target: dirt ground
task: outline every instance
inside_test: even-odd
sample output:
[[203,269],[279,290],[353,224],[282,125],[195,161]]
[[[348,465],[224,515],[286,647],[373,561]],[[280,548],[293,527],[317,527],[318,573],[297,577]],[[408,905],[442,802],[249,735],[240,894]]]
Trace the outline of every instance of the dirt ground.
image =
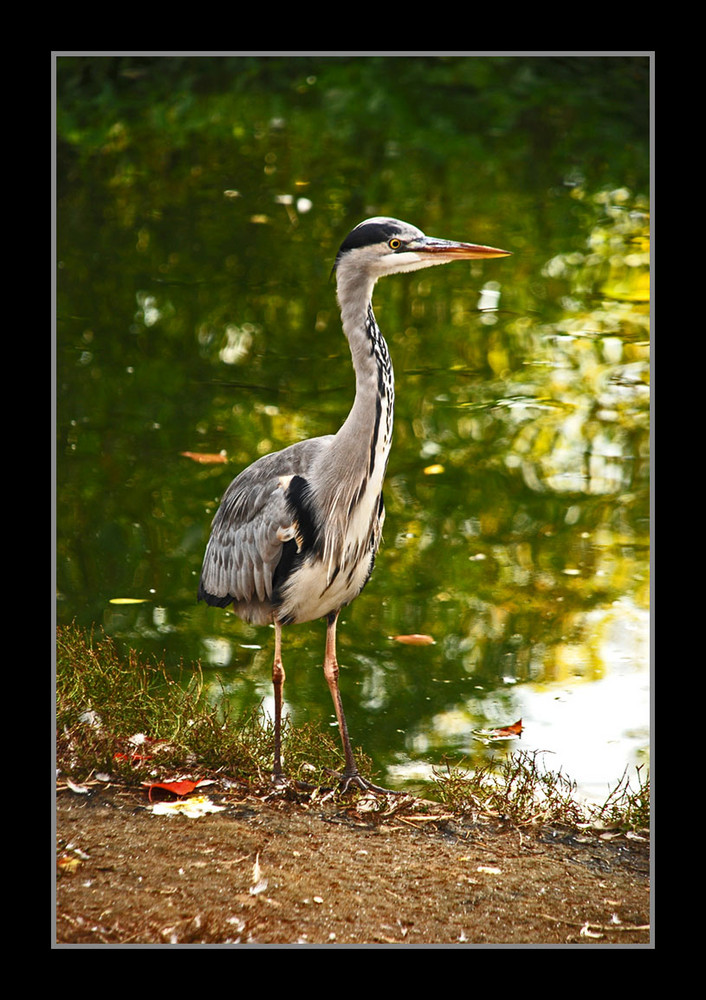
[[80,792],[63,785],[57,795],[57,889],[55,945],[312,945],[317,946],[534,945],[651,946],[650,921],[649,844],[644,840],[546,828],[529,832],[494,818],[450,815],[442,806],[407,797],[362,798],[350,803],[324,795],[259,796],[245,790],[210,788],[196,790],[222,810],[197,817],[156,814],[145,790],[96,785]]

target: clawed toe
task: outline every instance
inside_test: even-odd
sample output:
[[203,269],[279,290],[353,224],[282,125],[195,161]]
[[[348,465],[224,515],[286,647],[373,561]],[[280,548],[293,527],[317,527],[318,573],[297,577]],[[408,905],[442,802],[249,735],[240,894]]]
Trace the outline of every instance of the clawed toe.
[[399,791],[385,788],[377,785],[367,779],[362,777],[358,771],[350,774],[342,774],[331,771],[330,773],[340,781],[339,788],[339,792],[344,794],[354,788],[364,792],[371,792],[377,794],[390,795],[400,795],[404,793]]

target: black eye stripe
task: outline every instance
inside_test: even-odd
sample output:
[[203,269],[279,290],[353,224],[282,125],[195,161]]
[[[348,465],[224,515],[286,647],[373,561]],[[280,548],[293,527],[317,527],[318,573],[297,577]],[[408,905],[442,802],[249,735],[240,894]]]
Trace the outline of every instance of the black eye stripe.
[[372,245],[398,238],[394,235],[399,229],[392,224],[384,223],[367,223],[357,227],[350,233],[341,246],[339,253],[344,253],[349,250],[368,245]]
[[[396,233],[400,233],[400,225],[393,220],[380,222],[369,222],[359,225],[351,231],[343,242],[336,257],[331,274],[335,273],[340,259],[349,251],[365,246],[386,243],[392,252],[403,252],[406,246]],[[393,241],[398,242],[398,246],[394,247],[390,246]]]

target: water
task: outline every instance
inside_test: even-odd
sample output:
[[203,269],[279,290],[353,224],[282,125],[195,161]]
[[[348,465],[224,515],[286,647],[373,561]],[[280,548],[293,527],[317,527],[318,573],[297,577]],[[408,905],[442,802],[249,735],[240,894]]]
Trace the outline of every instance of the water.
[[[60,60],[57,168],[57,615],[60,622],[99,623],[122,644],[164,657],[169,665],[201,661],[216,698],[224,688],[236,705],[269,704],[272,634],[194,600],[211,518],[230,479],[257,455],[339,427],[352,400],[353,380],[329,274],[336,248],[351,226],[369,214],[395,214],[436,235],[505,247],[513,257],[386,279],[376,289],[376,314],[390,346],[397,378],[396,430],[387,483],[385,540],[371,584],[343,615],[339,635],[343,695],[351,733],[391,784],[423,779],[445,758],[471,763],[490,752],[473,731],[524,719],[521,748],[547,751],[546,765],[569,773],[585,794],[601,798],[626,770],[647,760],[649,744],[649,249],[646,77],[643,60],[487,60],[153,60]],[[293,719],[331,724],[334,715],[321,670],[324,625],[313,622],[285,632],[286,697]],[[409,646],[394,636],[427,633],[434,644]],[[195,452],[217,457],[206,464],[194,461]]]

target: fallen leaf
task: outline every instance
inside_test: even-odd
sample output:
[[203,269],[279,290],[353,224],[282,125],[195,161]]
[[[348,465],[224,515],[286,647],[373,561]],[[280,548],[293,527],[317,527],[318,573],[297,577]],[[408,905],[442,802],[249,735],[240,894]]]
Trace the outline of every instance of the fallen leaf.
[[69,789],[73,792],[77,794],[88,794],[90,790],[87,786],[83,785],[79,785],[73,782],[68,778],[66,778],[66,784]]
[[425,475],[436,475],[443,474],[445,470],[444,466],[441,464],[433,464],[425,467],[423,471]]
[[148,603],[150,599],[138,598],[111,598],[108,602],[114,605],[130,605],[135,604]]
[[63,856],[64,857],[59,858],[57,863],[60,869],[71,873],[75,872],[80,866],[82,862],[79,858]]
[[167,782],[151,783],[145,782],[144,785],[148,790],[149,800],[153,801],[153,794],[154,790],[162,790],[180,797],[190,794],[197,788],[214,783],[207,779],[196,781],[183,779]]
[[432,636],[424,634],[408,634],[406,635],[398,635],[391,637],[396,641],[404,644],[415,645],[426,645],[435,644],[435,640]]
[[183,799],[172,802],[156,802],[151,808],[154,815],[184,815],[188,818],[199,818],[208,814],[223,811],[226,807],[216,805],[203,795],[187,799]]
[[252,884],[249,890],[249,895],[256,895],[266,890],[268,884],[268,880],[262,876],[259,860],[259,854],[258,852],[253,867]]
[[513,739],[520,737],[523,730],[522,718],[510,725],[487,730],[474,730],[474,738],[482,740],[486,742]]
[[523,730],[522,719],[520,719],[516,722],[506,727],[500,727],[491,731],[493,735],[498,737],[519,736]]
[[225,463],[228,461],[226,452],[214,453],[196,453],[187,451],[179,453],[184,457],[201,464],[220,464]]

